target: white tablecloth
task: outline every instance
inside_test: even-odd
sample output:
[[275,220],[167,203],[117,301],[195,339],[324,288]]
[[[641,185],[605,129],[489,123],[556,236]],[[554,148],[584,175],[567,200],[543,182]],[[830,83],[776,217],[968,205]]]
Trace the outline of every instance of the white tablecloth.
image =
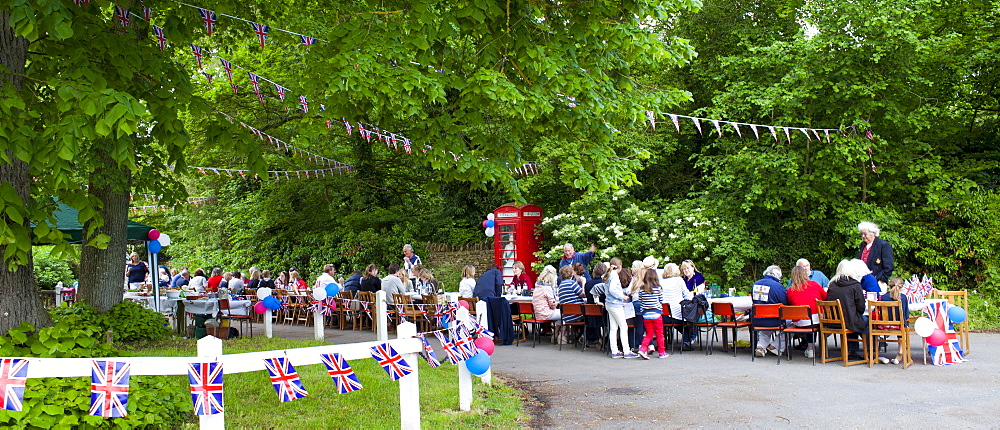
[[708,298],[709,304],[717,302],[722,303],[733,303],[734,311],[738,312],[742,312],[748,310],[752,307],[753,302],[751,296],[730,296],[732,297],[718,298]]
[[154,305],[154,298],[152,295],[148,296],[142,296],[137,293],[125,293],[122,300],[130,300],[142,302],[145,307],[149,309],[153,309]]
[[510,295],[503,295],[502,297],[506,299],[511,303],[528,302],[532,302],[532,296]]

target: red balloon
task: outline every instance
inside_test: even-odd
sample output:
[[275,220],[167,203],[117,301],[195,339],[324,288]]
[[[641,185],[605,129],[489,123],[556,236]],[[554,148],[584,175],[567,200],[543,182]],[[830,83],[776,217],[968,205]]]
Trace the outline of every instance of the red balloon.
[[258,314],[263,314],[265,313],[267,309],[263,302],[264,301],[258,301],[254,306],[254,311]]
[[459,305],[467,309],[470,309],[470,304],[465,300],[459,300]]
[[946,343],[947,337],[943,330],[936,328],[932,334],[926,338],[927,344],[931,346],[939,347]]
[[160,236],[161,235],[159,231],[155,229],[151,229],[147,234],[148,238],[151,240],[157,240]]
[[495,347],[494,341],[486,336],[481,336],[474,340],[474,343],[476,346],[484,351],[489,355],[493,354]]

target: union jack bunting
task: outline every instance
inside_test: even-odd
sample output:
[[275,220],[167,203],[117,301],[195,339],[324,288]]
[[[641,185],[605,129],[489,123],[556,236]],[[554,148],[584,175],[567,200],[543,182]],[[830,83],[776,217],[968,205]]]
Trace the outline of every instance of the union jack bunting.
[[145,21],[150,22],[151,18],[152,7],[142,6],[143,17]]
[[359,136],[360,136],[370,142],[370,136],[369,138],[370,132],[369,132],[364,128],[363,123],[359,122],[358,125]]
[[119,26],[124,27],[129,26],[130,22],[130,14],[128,10],[115,4],[114,9],[115,13]]
[[673,114],[669,114],[670,117],[677,130],[678,133],[680,133],[680,128],[677,115]]
[[304,388],[294,368],[287,358],[281,357],[264,359],[265,366],[270,376],[271,381],[281,402],[285,402],[294,400],[305,397],[309,394]]
[[691,118],[699,133],[699,134],[703,134],[699,118],[695,118],[693,117]]
[[248,72],[249,77],[253,85],[256,94],[261,104],[264,104],[264,98],[260,91],[259,84],[259,76],[251,72]]
[[231,82],[231,88],[233,91],[234,95],[238,95],[239,87],[240,89],[239,85],[236,84]]
[[157,38],[159,48],[163,51],[165,51],[167,38],[164,33],[163,28],[158,26],[154,25],[154,33],[156,40]]
[[315,38],[303,35],[299,35],[301,43],[306,46],[314,45],[316,43],[317,39]]
[[280,100],[283,102],[285,99],[285,93],[287,89],[278,84],[274,84],[278,95]]
[[89,6],[90,0],[74,0],[74,4],[78,5],[79,6]]
[[212,81],[213,82],[214,77],[215,76],[206,72],[203,72],[203,74],[211,85]]
[[308,308],[309,312],[318,312],[324,316],[330,316],[334,315],[337,305],[336,307],[335,297],[328,297],[319,301],[311,302]]
[[12,411],[22,411],[23,405],[23,398],[27,378],[28,362],[26,359],[19,359],[5,358],[0,361],[0,392],[2,392],[4,397],[4,409]]
[[123,362],[103,361],[93,360],[92,365],[91,404],[89,414],[94,416],[109,417],[124,417],[127,413],[130,373],[130,364]]
[[202,60],[203,58],[202,47],[192,44],[191,45],[193,53],[196,58],[198,65],[199,69],[203,68]]
[[404,137],[403,140],[403,145],[406,153],[409,154],[412,152],[412,147],[410,142],[408,138]]
[[454,302],[448,302],[445,306],[443,312],[443,321],[449,324],[457,320],[457,316],[458,304]]
[[347,361],[337,352],[332,354],[321,354],[321,360],[326,366],[328,373],[337,385],[339,394],[343,394],[359,390],[363,388],[357,376]]
[[455,346],[463,357],[463,359],[469,359],[477,353],[471,339],[461,333],[459,329],[448,329]]
[[270,30],[269,26],[253,22],[251,24],[253,31],[257,34],[260,44],[261,48],[265,48],[265,42]]
[[964,352],[961,348],[957,335],[948,316],[948,309],[951,305],[946,301],[930,303],[925,309],[925,313],[935,324],[940,329],[946,333],[946,342],[942,345],[937,347],[928,345],[928,351],[933,360],[934,365],[941,366],[959,363],[967,361],[964,357]]
[[308,102],[306,98],[306,96],[301,96],[299,97],[300,101],[300,104],[304,113],[308,113]]
[[738,124],[736,123],[731,122],[728,124],[732,125],[736,132],[738,136],[742,138],[742,134]]
[[352,125],[346,120],[347,119],[342,117],[342,120],[345,126],[346,130],[348,136],[351,136],[352,132]]
[[788,143],[791,144],[791,138],[790,129],[786,127],[784,129]]
[[[757,125],[753,124],[749,124],[750,127],[754,133],[755,136],[758,141],[760,140],[760,137],[757,129]],[[807,135],[808,137],[808,132]]]
[[223,367],[221,362],[201,362],[188,364],[188,372],[192,402],[195,415],[211,415],[223,413]]
[[198,9],[201,19],[204,23],[208,35],[211,36],[214,29],[214,25],[217,21],[216,13],[213,11],[201,8]]
[[326,124],[328,129],[332,129],[332,120],[326,120]]
[[433,348],[429,343],[424,334],[418,334],[417,336],[421,341],[424,347],[424,351],[421,355],[427,360],[428,364],[434,367],[439,367],[441,364],[437,358]]
[[375,346],[371,347],[371,352],[372,356],[394,381],[399,379],[413,372],[413,370],[398,352],[397,352],[387,343],[383,343]]
[[646,114],[649,121],[653,130],[655,130],[655,115],[653,111],[646,111]]
[[220,61],[222,66],[226,72],[227,75],[230,82],[232,82],[232,66],[230,62],[220,57]]

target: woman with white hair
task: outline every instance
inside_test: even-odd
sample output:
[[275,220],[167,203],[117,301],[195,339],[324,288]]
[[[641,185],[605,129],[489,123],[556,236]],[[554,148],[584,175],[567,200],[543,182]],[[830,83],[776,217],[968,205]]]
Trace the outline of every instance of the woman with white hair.
[[858,258],[865,262],[872,274],[880,284],[885,284],[891,276],[894,269],[894,259],[892,246],[886,241],[878,237],[880,234],[880,228],[874,223],[865,221],[858,224],[858,231],[861,235],[862,241],[859,247]]
[[[780,281],[783,273],[778,265],[771,265],[764,270],[762,279],[756,281],[752,287],[752,300],[754,304],[774,304],[789,305],[787,293]],[[758,357],[764,357],[768,351],[777,356],[784,352],[785,347],[784,336],[778,334],[776,330],[761,330],[755,332],[758,340],[754,354]],[[758,318],[754,317],[751,322],[757,327],[779,327],[780,321],[776,318]]]
[[[838,266],[836,274],[828,285],[827,300],[831,301],[839,300],[843,311],[846,328],[854,332],[847,336],[851,339],[857,339],[863,334],[867,333],[868,323],[867,318],[864,314],[866,307],[865,293],[860,284],[860,280],[866,274],[861,265],[853,263],[849,260],[842,260]],[[864,358],[859,341],[848,342],[849,358],[853,360],[859,360]]]

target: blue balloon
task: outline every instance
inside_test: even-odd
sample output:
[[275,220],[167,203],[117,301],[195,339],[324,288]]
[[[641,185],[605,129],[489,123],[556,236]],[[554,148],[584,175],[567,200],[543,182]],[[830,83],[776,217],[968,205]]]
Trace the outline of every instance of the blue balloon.
[[961,323],[967,320],[967,312],[961,307],[953,306],[948,309],[948,316],[952,323]]
[[263,299],[264,306],[271,310],[275,310],[281,307],[281,303],[280,300],[273,296],[268,296]]
[[465,361],[467,367],[470,372],[471,373],[477,376],[481,376],[489,370],[491,363],[490,357],[483,349],[478,349],[478,353],[471,358]]
[[155,254],[160,252],[162,250],[162,246],[158,240],[150,240],[148,243],[147,247],[148,251]]
[[495,224],[494,220],[486,220],[486,224],[485,222],[486,228],[492,228],[496,225]]
[[340,286],[335,282],[330,282],[325,286],[325,290],[327,295],[327,297],[335,297],[340,291]]

